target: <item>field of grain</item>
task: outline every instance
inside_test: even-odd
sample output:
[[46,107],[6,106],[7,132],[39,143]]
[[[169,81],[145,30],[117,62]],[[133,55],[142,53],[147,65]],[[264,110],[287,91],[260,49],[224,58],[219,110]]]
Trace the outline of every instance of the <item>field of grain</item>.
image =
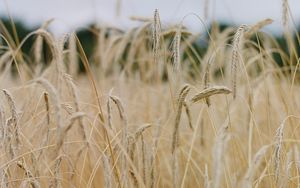
[[[135,17],[134,19],[141,22],[141,26],[124,32],[115,28],[103,27],[96,29],[97,47],[91,57],[87,57],[76,34],[71,33],[61,37],[55,37],[46,30],[51,21],[44,24],[21,41],[15,41],[15,32],[11,33],[1,24],[0,83],[1,87],[0,110],[0,187],[6,188],[23,187],[78,187],[123,187],[203,187],[207,188],[232,187],[300,187],[300,136],[299,59],[297,51],[299,38],[293,41],[293,34],[288,23],[288,8],[283,5],[283,18],[284,36],[287,46],[287,50],[282,49],[271,34],[260,31],[264,27],[272,23],[271,19],[262,20],[253,25],[243,25],[222,30],[214,23],[210,29],[199,20],[199,25],[205,29],[201,34],[193,34],[181,24],[167,27],[161,23],[158,9],[154,11],[153,18],[149,19]],[[207,38],[208,49],[202,54],[193,46],[194,42],[203,36]],[[22,54],[22,47],[30,37],[35,40],[31,54]],[[50,51],[49,62],[42,56],[45,45]],[[280,58],[280,64],[274,58],[274,54]],[[84,68],[82,73],[79,64]]]

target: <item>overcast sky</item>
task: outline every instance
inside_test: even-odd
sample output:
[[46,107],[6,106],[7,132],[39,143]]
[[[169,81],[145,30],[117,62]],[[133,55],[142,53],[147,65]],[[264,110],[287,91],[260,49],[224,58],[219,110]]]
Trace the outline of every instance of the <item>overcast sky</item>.
[[[16,18],[18,18],[30,25],[38,25],[42,22],[51,18],[55,18],[55,20],[51,25],[51,29],[57,33],[67,32],[72,30],[79,26],[83,26],[90,22],[104,23],[121,27],[131,27],[138,24],[128,18],[131,16],[135,16],[152,17],[154,9],[158,8],[160,13],[161,20],[164,25],[171,23],[179,23],[186,14],[195,13],[201,17],[204,15],[204,0],[120,0],[121,4],[120,16],[116,17],[116,4],[118,0],[0,0],[0,14],[7,15],[8,11]],[[281,27],[281,11],[282,0],[207,0],[209,3],[209,18],[226,21],[236,24],[251,24],[266,18],[271,18],[275,22],[266,30],[279,30]],[[300,21],[300,0],[289,0],[290,10],[296,23]],[[203,28],[199,20],[194,16],[189,16],[184,20],[184,24],[191,27],[195,32]]]

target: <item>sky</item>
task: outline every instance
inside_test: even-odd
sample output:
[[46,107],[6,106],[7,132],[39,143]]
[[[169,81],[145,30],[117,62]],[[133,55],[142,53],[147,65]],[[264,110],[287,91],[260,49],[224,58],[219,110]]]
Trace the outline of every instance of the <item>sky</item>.
[[[204,17],[205,1],[208,1],[208,20],[219,20],[224,21],[238,25],[243,24],[252,24],[269,17],[275,21],[265,30],[271,32],[278,32],[282,28],[281,24],[282,0],[0,0],[0,15],[6,15],[11,14],[15,19],[19,19],[23,21],[28,25],[33,26],[38,26],[43,22],[52,18],[56,19],[49,28],[54,32],[60,34],[72,31],[80,26],[84,26],[92,22],[125,28],[129,28],[141,24],[136,21],[129,20],[131,16],[138,16],[152,18],[154,10],[157,8],[159,11],[163,26],[167,26],[170,24],[179,24],[182,20],[183,24],[195,31],[202,31],[203,25],[196,15],[203,19]],[[289,0],[290,12],[295,23],[300,22],[300,0]],[[118,1],[120,6],[119,17],[117,14]]]

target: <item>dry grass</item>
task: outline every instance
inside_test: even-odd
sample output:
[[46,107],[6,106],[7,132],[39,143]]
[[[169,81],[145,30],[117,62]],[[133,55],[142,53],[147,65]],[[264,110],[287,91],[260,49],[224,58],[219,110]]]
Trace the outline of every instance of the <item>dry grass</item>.
[[[271,35],[260,31],[262,27],[272,23],[272,19],[267,19],[248,27],[242,25],[237,29],[229,28],[221,32],[217,29],[213,29],[208,43],[208,50],[203,55],[191,45],[199,37],[186,30],[182,25],[168,28],[161,24],[158,10],[155,10],[153,19],[135,17],[134,19],[142,22],[142,26],[122,33],[116,30],[107,35],[107,26],[97,33],[98,43],[92,58],[86,56],[78,38],[73,34],[57,39],[46,30],[50,21],[29,36],[37,35],[32,55],[22,60],[20,48],[26,41],[15,42],[7,31],[4,36],[9,45],[1,43],[2,50],[0,56],[1,73],[0,82],[3,96],[0,100],[0,187],[190,187],[300,187],[299,139],[300,99],[298,95],[300,89],[296,53],[285,53],[279,46]],[[51,63],[47,65],[42,62],[43,42],[48,45],[52,55]],[[272,57],[275,52],[282,57],[283,64],[280,68]],[[78,74],[79,62],[83,63],[86,74]],[[287,1],[283,1],[284,13],[284,20],[287,20]],[[26,63],[33,64],[31,72],[27,72]],[[297,44],[289,41],[291,52]],[[12,71],[15,64],[18,68],[17,75]],[[208,16],[208,1],[206,1],[206,16]],[[259,42],[250,38],[259,38]]]

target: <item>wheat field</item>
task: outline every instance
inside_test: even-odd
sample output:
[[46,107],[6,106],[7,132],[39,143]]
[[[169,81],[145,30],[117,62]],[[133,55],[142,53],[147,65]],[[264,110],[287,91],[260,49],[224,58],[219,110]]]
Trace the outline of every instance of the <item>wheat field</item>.
[[[55,37],[47,29],[51,21],[44,24],[21,41],[14,40],[14,33],[9,32],[1,25],[0,83],[1,87],[0,112],[0,184],[3,188],[26,187],[103,187],[107,188],[114,187],[203,187],[207,188],[232,187],[300,187],[300,130],[300,101],[299,58],[296,49],[299,45],[299,40],[292,40],[293,34],[288,23],[288,6],[283,4],[283,20],[284,34],[288,49],[282,49],[272,35],[261,30],[265,25],[273,24],[271,19],[262,20],[253,25],[243,25],[220,30],[217,24],[213,24],[210,30],[199,20],[199,25],[206,29],[200,34],[192,33],[181,24],[173,26],[166,26],[161,23],[158,9],[154,11],[153,18],[149,19],[136,17],[131,19],[141,22],[140,27],[124,31],[109,27],[100,27],[94,32],[97,37],[96,48],[91,57],[86,56],[85,51],[75,33],[70,33],[60,37]],[[208,48],[205,53],[200,53],[193,44],[198,39],[206,36]],[[35,39],[30,55],[22,53],[22,46],[31,38]],[[43,54],[43,49],[46,45],[50,51],[47,64]],[[274,54],[280,56],[281,64],[275,61]],[[79,65],[83,65],[83,74]]]

